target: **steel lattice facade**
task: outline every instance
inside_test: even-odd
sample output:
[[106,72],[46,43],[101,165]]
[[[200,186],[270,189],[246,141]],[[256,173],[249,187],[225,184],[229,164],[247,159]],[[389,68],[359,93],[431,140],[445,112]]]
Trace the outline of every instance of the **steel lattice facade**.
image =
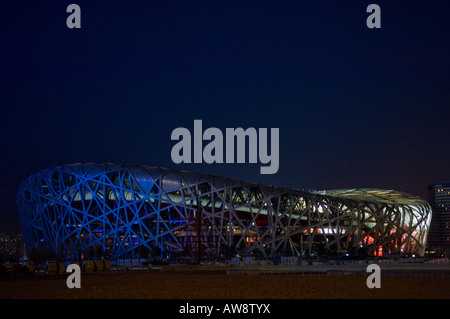
[[235,255],[274,258],[282,256],[352,255],[366,256],[408,253],[423,255],[431,217],[431,209],[427,202],[417,197],[400,192],[375,189],[359,189],[312,192],[244,182],[226,178],[155,167],[131,165],[107,164],[80,164],[66,165],[41,171],[29,177],[19,188],[17,199],[19,213],[28,252],[45,251],[62,260],[71,260],[79,258],[107,258],[161,256],[192,262],[207,260],[227,259]]

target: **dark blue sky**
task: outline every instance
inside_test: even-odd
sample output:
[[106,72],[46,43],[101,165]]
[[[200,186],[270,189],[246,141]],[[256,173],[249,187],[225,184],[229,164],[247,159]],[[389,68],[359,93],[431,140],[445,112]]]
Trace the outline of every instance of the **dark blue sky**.
[[[444,1],[176,1],[9,1],[2,3],[0,11],[1,70],[0,74],[1,114],[1,169],[0,232],[20,232],[15,201],[16,191],[22,181],[39,170],[67,163],[96,162],[133,163],[184,169],[289,187],[319,189],[374,187],[400,190],[426,197],[426,187],[433,182],[450,181],[450,1]],[[204,127],[280,128],[280,168],[276,175],[259,175],[260,164],[196,164],[176,165],[171,161],[170,152],[174,143],[170,138],[172,130],[178,127],[193,129],[193,119],[202,119]],[[369,29],[366,25],[366,6],[376,2],[381,8],[381,29]],[[81,29],[68,29],[66,8],[72,2],[81,6]]]

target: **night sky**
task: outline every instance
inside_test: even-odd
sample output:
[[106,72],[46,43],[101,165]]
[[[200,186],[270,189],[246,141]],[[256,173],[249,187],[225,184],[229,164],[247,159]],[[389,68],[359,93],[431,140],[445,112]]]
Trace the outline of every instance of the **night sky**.
[[[17,189],[22,181],[37,171],[63,164],[83,162],[105,162],[142,164],[190,170],[249,181],[303,189],[326,189],[368,187],[401,190],[426,198],[427,185],[450,180],[450,1],[248,1],[37,1],[3,1],[0,10],[0,51],[1,135],[0,232],[17,233],[20,229],[15,201]],[[203,120],[203,128],[275,128],[280,130],[280,169],[275,175],[260,175],[260,164],[174,164],[169,153],[176,142],[171,140],[171,131],[178,127],[185,127],[193,131],[194,118]],[[68,29],[66,8],[71,2],[81,6],[81,29]],[[366,8],[372,2],[381,7],[381,29],[368,29]]]

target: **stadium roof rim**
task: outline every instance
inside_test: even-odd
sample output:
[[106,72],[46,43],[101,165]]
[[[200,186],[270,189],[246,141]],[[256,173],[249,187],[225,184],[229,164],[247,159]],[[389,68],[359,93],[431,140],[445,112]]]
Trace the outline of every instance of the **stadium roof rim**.
[[56,168],[63,169],[67,167],[85,169],[99,167],[101,168],[114,167],[118,169],[127,168],[132,168],[157,169],[163,171],[176,171],[181,173],[197,175],[199,177],[220,178],[244,184],[248,186],[265,186],[295,192],[303,192],[318,195],[322,195],[369,202],[380,202],[388,204],[417,205],[429,205],[428,202],[418,196],[401,191],[392,190],[377,188],[352,188],[325,190],[318,190],[290,188],[281,186],[258,183],[246,181],[229,177],[219,176],[210,174],[200,173],[183,169],[176,169],[168,167],[126,163],[122,164],[118,164],[110,162],[99,163],[91,162],[75,163],[59,165],[53,168],[42,169],[39,173],[43,173]]

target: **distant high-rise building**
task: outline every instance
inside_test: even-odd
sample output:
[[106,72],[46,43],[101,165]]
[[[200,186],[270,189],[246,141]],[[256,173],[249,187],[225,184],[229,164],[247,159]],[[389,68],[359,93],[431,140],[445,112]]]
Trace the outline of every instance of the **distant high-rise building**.
[[450,181],[445,183],[435,183],[429,186],[428,187],[428,201],[432,208],[432,219],[430,227],[430,232],[428,238],[428,247],[431,249],[443,250],[449,252],[450,250]]
[[2,233],[0,235],[0,262],[5,261],[6,261],[10,252],[10,245],[11,247],[10,240],[10,236],[6,234]]
[[27,257],[25,246],[25,242],[22,234],[12,236],[7,234],[2,233],[0,236],[0,262],[11,261],[18,261]]

